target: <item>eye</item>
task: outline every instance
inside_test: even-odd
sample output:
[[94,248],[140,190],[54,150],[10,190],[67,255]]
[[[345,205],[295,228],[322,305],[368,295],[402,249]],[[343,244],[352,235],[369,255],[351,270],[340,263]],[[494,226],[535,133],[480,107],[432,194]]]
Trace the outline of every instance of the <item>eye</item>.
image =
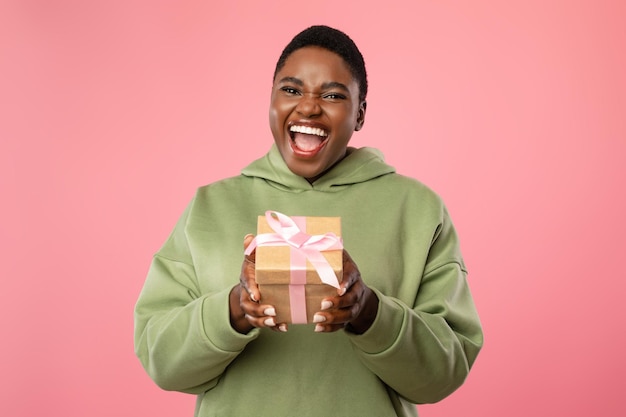
[[333,92],[325,94],[323,96],[324,99],[336,101],[341,100],[345,100],[346,98],[346,96],[342,94]]
[[300,91],[295,88],[287,86],[282,87],[280,89],[288,95],[299,95],[300,93]]

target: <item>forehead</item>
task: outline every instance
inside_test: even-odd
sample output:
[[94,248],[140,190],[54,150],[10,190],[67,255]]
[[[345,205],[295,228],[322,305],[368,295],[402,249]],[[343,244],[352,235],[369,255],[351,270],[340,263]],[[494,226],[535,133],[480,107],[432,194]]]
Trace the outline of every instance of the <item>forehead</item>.
[[347,84],[357,84],[347,64],[342,57],[335,53],[326,49],[319,47],[311,46],[301,48],[294,51],[286,60],[284,65],[277,74],[276,81],[280,81],[284,77],[295,77],[305,81],[322,80],[319,82],[338,81]]

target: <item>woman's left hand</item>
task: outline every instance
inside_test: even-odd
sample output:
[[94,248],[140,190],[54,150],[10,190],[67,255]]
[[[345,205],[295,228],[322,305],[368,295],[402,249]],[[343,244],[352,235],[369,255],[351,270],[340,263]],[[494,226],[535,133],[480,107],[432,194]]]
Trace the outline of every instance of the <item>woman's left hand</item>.
[[314,319],[316,332],[333,332],[344,328],[352,333],[361,334],[367,331],[376,318],[379,300],[375,293],[362,281],[358,267],[344,248],[343,255],[343,278],[336,297],[326,298],[322,301],[321,310],[315,314]]

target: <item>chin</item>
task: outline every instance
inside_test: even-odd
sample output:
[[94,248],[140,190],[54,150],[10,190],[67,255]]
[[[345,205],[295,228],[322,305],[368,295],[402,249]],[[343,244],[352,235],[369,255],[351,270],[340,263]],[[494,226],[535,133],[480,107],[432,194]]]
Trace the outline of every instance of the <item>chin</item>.
[[314,171],[304,170],[295,168],[293,169],[289,168],[293,173],[306,179],[315,178],[320,177],[321,173]]
[[289,169],[296,175],[300,176],[308,180],[313,179],[317,179],[323,174],[323,170],[313,169],[308,169],[305,167],[300,166],[296,166],[288,164]]

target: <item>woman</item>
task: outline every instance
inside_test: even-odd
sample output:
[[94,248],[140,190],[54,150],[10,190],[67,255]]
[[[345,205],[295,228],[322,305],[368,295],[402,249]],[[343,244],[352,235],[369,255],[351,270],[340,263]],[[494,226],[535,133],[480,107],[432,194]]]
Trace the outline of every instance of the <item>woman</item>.
[[[349,148],[350,137],[363,126],[366,110],[367,79],[363,59],[357,47],[346,34],[326,26],[314,26],[298,34],[285,48],[276,66],[270,106],[270,125],[275,143],[267,154],[244,169],[241,175],[200,188],[163,247],[155,256],[136,307],[135,348],[143,366],[161,388],[197,394],[196,416],[417,416],[415,404],[440,401],[463,383],[482,345],[482,331],[466,280],[466,273],[454,227],[439,196],[417,181],[397,174],[374,148]],[[344,247],[344,278],[336,296],[324,299],[312,325],[289,325],[275,322],[275,307],[257,302],[262,298],[254,279],[254,254],[242,260],[241,235],[249,246],[258,215],[272,209],[289,215],[341,217]]]

